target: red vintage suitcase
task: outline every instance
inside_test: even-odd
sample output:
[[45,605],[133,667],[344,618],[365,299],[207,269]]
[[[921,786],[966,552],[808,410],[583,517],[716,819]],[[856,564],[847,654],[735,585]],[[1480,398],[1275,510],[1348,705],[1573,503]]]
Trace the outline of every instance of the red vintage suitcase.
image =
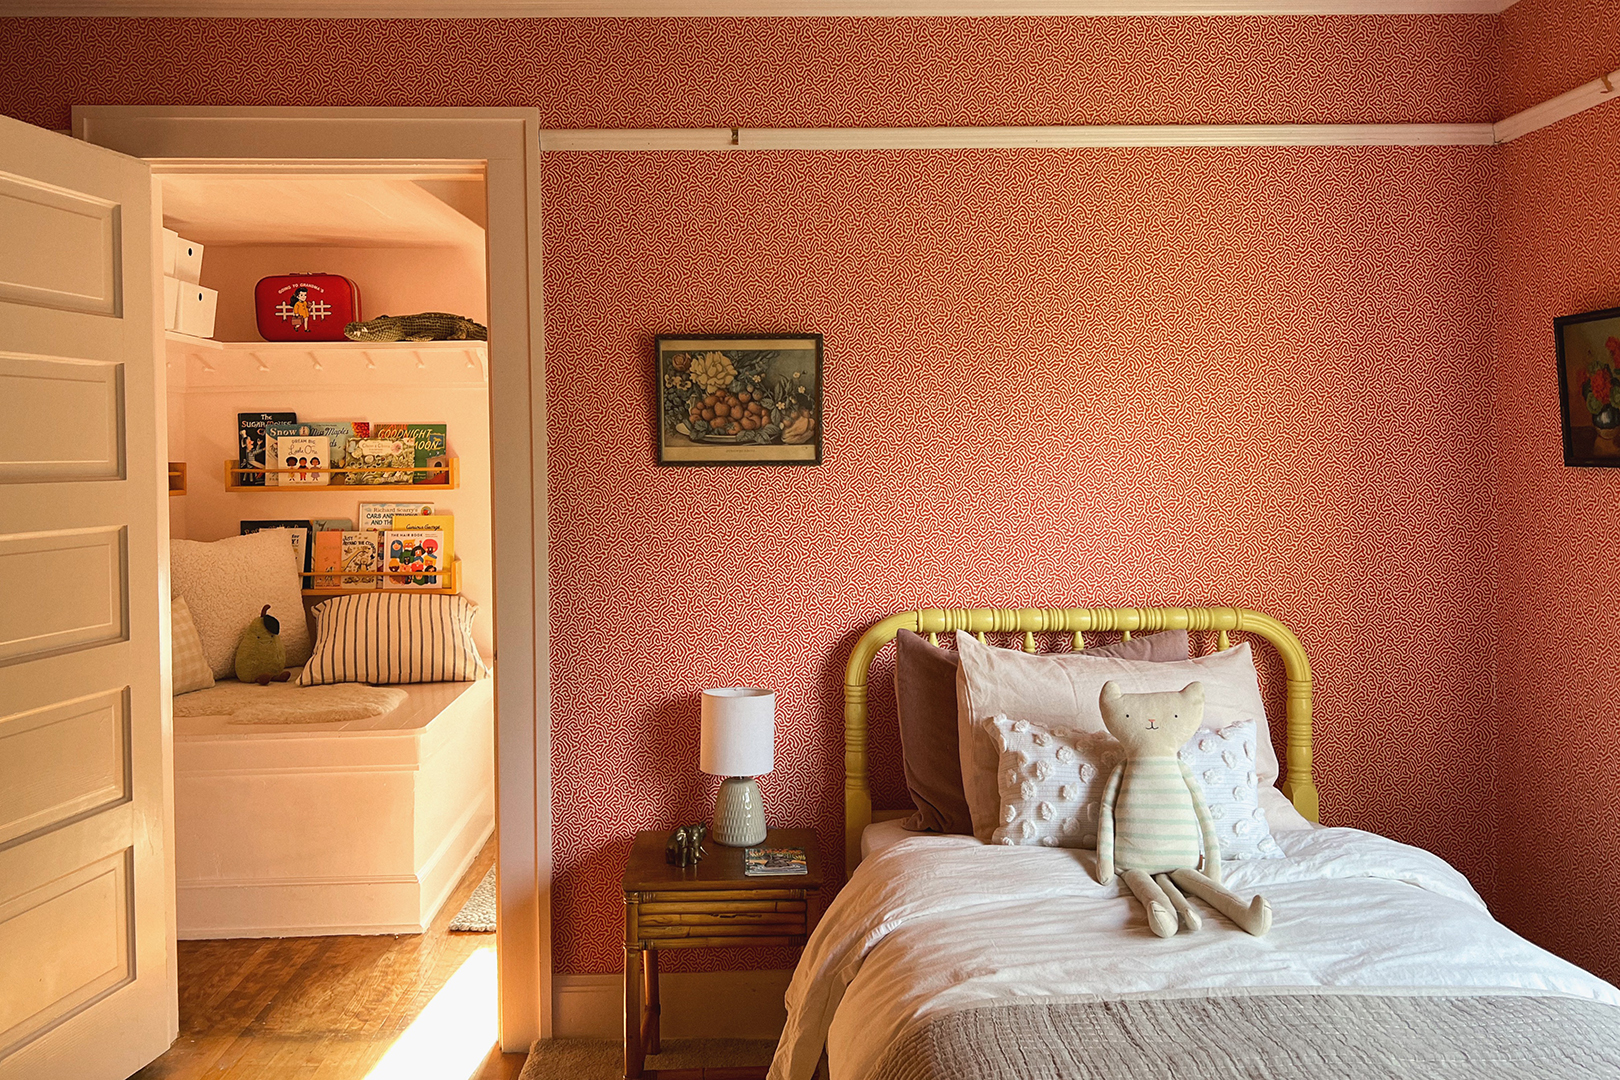
[[343,341],[346,323],[361,320],[359,289],[351,280],[339,275],[313,273],[269,276],[260,280],[255,287],[255,313],[259,332],[266,341]]

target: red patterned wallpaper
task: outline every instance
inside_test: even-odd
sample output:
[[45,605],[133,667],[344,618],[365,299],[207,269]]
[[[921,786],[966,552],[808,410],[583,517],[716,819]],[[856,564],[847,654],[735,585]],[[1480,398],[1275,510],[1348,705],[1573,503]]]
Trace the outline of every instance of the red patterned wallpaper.
[[[1319,674],[1320,777],[1330,821],[1373,827],[1440,852],[1488,888],[1494,869],[1490,684],[1489,396],[1479,391],[1489,354],[1486,277],[1491,151],[1456,148],[762,154],[548,154],[545,158],[556,745],[557,965],[564,972],[616,971],[619,861],[634,830],[705,817],[712,791],[696,772],[696,692],[707,685],[768,684],[780,697],[778,769],[761,783],[772,821],[817,827],[825,852],[841,849],[841,672],[848,648],[869,622],[899,609],[940,604],[1239,603],[1278,613],[1303,635]],[[817,330],[826,335],[826,463],[818,468],[658,469],[650,445],[652,335],[722,330]],[[903,801],[892,732],[884,731],[879,804]]]
[[0,111],[49,127],[67,128],[70,104],[520,105],[538,107],[548,127],[967,125],[1128,123],[1454,122],[1495,120],[1494,16],[1381,17],[1053,19],[509,20],[0,20]]
[[[1620,929],[1614,922],[1613,878],[1620,869],[1620,667],[1615,648],[1615,614],[1620,598],[1614,553],[1620,529],[1620,469],[1566,468],[1562,461],[1553,318],[1620,306],[1620,107],[1608,104],[1511,143],[1501,153],[1500,256],[1496,283],[1498,512],[1500,524],[1500,622],[1511,645],[1498,651],[1501,852],[1497,901],[1504,922],[1541,944],[1611,980],[1620,979]],[[1562,37],[1548,55],[1549,66],[1562,70]]]
[[1500,48],[1501,106],[1504,115],[1519,112],[1620,68],[1620,4],[1614,0],[1518,0],[1501,17]]

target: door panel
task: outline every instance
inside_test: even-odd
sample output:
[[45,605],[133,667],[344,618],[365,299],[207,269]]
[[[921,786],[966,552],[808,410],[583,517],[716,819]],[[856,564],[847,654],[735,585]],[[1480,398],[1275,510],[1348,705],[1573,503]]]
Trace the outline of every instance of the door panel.
[[173,900],[171,708],[169,694],[166,454],[159,451],[166,420],[157,361],[162,336],[156,275],[158,234],[150,170],[141,162],[0,116],[0,326],[0,973],[0,1080],[62,1076],[85,1080],[122,1080],[168,1048],[177,1030]]
[[122,479],[122,365],[49,356],[0,354],[0,481]]

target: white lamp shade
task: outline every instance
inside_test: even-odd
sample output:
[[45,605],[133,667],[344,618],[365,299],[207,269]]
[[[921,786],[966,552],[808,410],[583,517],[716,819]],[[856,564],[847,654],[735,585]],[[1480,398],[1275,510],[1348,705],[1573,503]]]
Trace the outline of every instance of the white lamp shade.
[[700,768],[705,773],[725,777],[754,777],[768,773],[774,768],[774,692],[769,689],[738,687],[706,690],[702,694],[701,721]]

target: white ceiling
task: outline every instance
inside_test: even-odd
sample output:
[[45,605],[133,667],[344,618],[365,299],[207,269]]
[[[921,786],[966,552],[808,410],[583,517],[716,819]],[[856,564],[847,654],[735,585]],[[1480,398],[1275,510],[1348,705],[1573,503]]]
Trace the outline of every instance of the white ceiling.
[[0,15],[207,17],[700,17],[1094,16],[1406,14],[1490,14],[1506,10],[1515,0],[798,0],[484,0],[355,0],[341,5],[319,0],[0,0]]
[[185,173],[161,175],[164,223],[187,238],[203,244],[360,245],[372,247],[483,245],[483,184],[481,180],[414,180],[362,175],[297,176]]

